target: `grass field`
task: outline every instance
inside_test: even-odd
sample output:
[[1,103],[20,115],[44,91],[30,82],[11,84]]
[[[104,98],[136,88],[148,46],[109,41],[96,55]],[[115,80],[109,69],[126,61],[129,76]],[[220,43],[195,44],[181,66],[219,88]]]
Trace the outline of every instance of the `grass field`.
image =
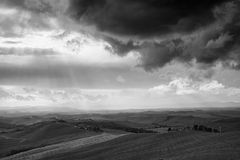
[[84,160],[96,160],[100,159],[117,160],[132,160],[136,159],[141,160],[157,160],[161,159],[182,160],[215,160],[240,159],[240,141],[239,136],[240,132],[234,132],[226,133],[221,135],[202,132],[196,132],[177,132],[166,134],[135,134],[129,135],[107,142],[91,146],[77,150],[72,151],[67,154],[61,154],[50,157],[49,159],[58,160],[64,160],[68,159],[75,160],[79,159]]
[[9,160],[14,159],[18,160],[23,159],[35,160],[39,159],[43,159],[46,157],[48,158],[54,155],[61,154],[77,149],[98,143],[101,143],[124,135],[109,134],[105,133],[104,133],[99,135],[88,137],[72,140],[67,142],[63,142],[51,145],[48,145],[44,147],[41,147],[30,150],[9,156],[5,158],[2,158],[2,160]]
[[[80,115],[55,115],[52,118],[51,115],[42,116],[31,116],[29,124],[29,118],[14,117],[8,118],[1,117],[0,150],[0,156],[4,159],[11,159],[16,160],[20,159],[63,160],[119,160],[201,160],[240,160],[240,113],[237,108],[236,110],[211,111],[185,111],[159,112],[155,111],[135,113],[100,114]],[[220,125],[223,133],[216,133],[203,130],[191,130],[194,124],[202,125],[218,129]],[[21,119],[20,123],[15,123],[16,119]],[[173,130],[168,132],[168,127]],[[158,131],[152,134],[151,131]]]

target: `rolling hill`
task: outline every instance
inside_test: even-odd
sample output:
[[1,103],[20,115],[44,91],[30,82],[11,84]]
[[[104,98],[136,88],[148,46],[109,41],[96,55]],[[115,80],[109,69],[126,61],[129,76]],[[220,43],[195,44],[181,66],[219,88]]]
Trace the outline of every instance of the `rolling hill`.
[[66,159],[77,160],[79,159],[84,160],[97,160],[101,159],[112,160],[136,160],[134,159],[143,160],[163,160],[167,159],[176,160],[211,160],[215,159],[220,160],[233,159],[235,160],[240,159],[240,141],[239,136],[240,132],[233,132],[225,133],[222,135],[203,132],[196,132],[193,131],[189,132],[177,132],[165,134],[135,134],[129,135],[103,143],[94,145],[84,148],[72,151],[68,153],[56,155],[48,158],[54,160],[68,160]]
[[[222,110],[212,110],[206,111],[198,110],[194,111],[166,111],[162,112],[154,111],[134,113],[99,114],[67,115],[52,115],[25,117],[10,117],[11,121],[7,118],[1,118],[0,127],[5,128],[4,132],[0,133],[0,157],[12,158],[14,160],[23,157],[30,159],[77,160],[97,160],[101,159],[106,160],[174,160],[216,160],[223,160],[227,159],[236,160],[240,159],[240,121],[239,110],[234,111]],[[218,133],[210,132],[206,130],[192,130],[193,124],[213,128],[217,128],[221,126],[223,133]],[[164,130],[164,132],[156,133],[151,130]],[[18,118],[20,123],[14,123]],[[168,131],[169,127],[173,130]]]

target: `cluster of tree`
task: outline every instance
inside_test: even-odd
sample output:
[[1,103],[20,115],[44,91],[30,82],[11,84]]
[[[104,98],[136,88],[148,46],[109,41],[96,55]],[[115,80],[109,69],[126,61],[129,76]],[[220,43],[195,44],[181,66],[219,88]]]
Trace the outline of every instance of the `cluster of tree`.
[[169,127],[168,130],[168,132],[173,131],[183,131],[185,129],[183,128],[179,128]]
[[157,133],[154,131],[148,130],[141,128],[135,128],[128,127],[120,129],[123,130],[127,132],[138,133]]
[[220,131],[218,129],[209,127],[202,125],[193,125],[193,130],[199,131],[212,132],[219,133]]
[[66,123],[77,126],[79,128],[85,130],[97,132],[103,132],[103,131],[99,126],[95,124],[81,123],[74,124],[74,123],[66,121],[67,120],[59,119],[55,118],[55,121],[59,123]]
[[153,128],[164,128],[169,126],[165,125],[164,125],[156,123],[152,123]]
[[70,122],[60,119],[56,119],[56,122],[63,123],[67,123],[72,124],[81,129],[92,131],[99,132],[103,132],[103,129],[111,129],[120,130],[128,132],[137,133],[156,133],[155,131],[147,130],[143,128],[136,128],[114,122],[110,121],[97,121],[90,119],[78,120],[80,121],[74,122]]
[[62,123],[66,123],[68,122],[62,119],[56,119],[56,122]]
[[90,131],[99,132],[103,132],[103,131],[100,127],[96,126],[84,125],[86,126],[77,126],[81,129],[82,129]]
[[147,130],[142,128],[138,128],[130,127],[126,125],[121,124],[110,121],[95,121],[91,120],[93,121],[84,121],[76,123],[77,126],[87,126],[91,127],[91,126],[95,128],[96,129],[105,129],[103,128],[107,129],[111,129],[120,130],[128,132],[137,133],[156,133],[155,131]]

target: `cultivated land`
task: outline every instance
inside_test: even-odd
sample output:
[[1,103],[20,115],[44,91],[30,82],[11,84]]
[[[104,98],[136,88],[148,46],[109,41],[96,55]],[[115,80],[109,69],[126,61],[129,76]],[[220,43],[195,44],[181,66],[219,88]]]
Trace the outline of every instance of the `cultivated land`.
[[236,160],[240,159],[240,110],[236,108],[234,109],[195,110],[181,111],[149,111],[134,113],[95,114],[63,115],[56,114],[36,116],[4,117],[0,117],[0,157],[3,159],[34,159],[73,160],[77,159],[86,160],[97,160],[102,159],[113,160],[137,160],[141,159],[146,160],[203,160],[229,160]]
[[54,155],[66,153],[76,149],[81,149],[79,148],[84,147],[98,143],[100,143],[111,140],[118,137],[122,136],[124,136],[120,134],[118,135],[104,133],[99,135],[88,137],[72,140],[67,142],[63,142],[55,144],[44,146],[46,147],[41,147],[30,150],[9,156],[5,158],[2,158],[2,160],[6,160],[17,159],[15,160],[26,159],[33,160],[42,159],[48,157],[54,156]]

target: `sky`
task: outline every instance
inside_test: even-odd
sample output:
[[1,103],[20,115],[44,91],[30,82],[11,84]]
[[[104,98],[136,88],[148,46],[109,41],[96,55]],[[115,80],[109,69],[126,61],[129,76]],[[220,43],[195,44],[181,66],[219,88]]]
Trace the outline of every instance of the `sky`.
[[156,109],[210,107],[224,107],[239,106],[240,100],[240,0],[203,0],[199,1],[183,0],[67,0],[0,0],[0,110],[35,111],[79,111],[141,109]]

